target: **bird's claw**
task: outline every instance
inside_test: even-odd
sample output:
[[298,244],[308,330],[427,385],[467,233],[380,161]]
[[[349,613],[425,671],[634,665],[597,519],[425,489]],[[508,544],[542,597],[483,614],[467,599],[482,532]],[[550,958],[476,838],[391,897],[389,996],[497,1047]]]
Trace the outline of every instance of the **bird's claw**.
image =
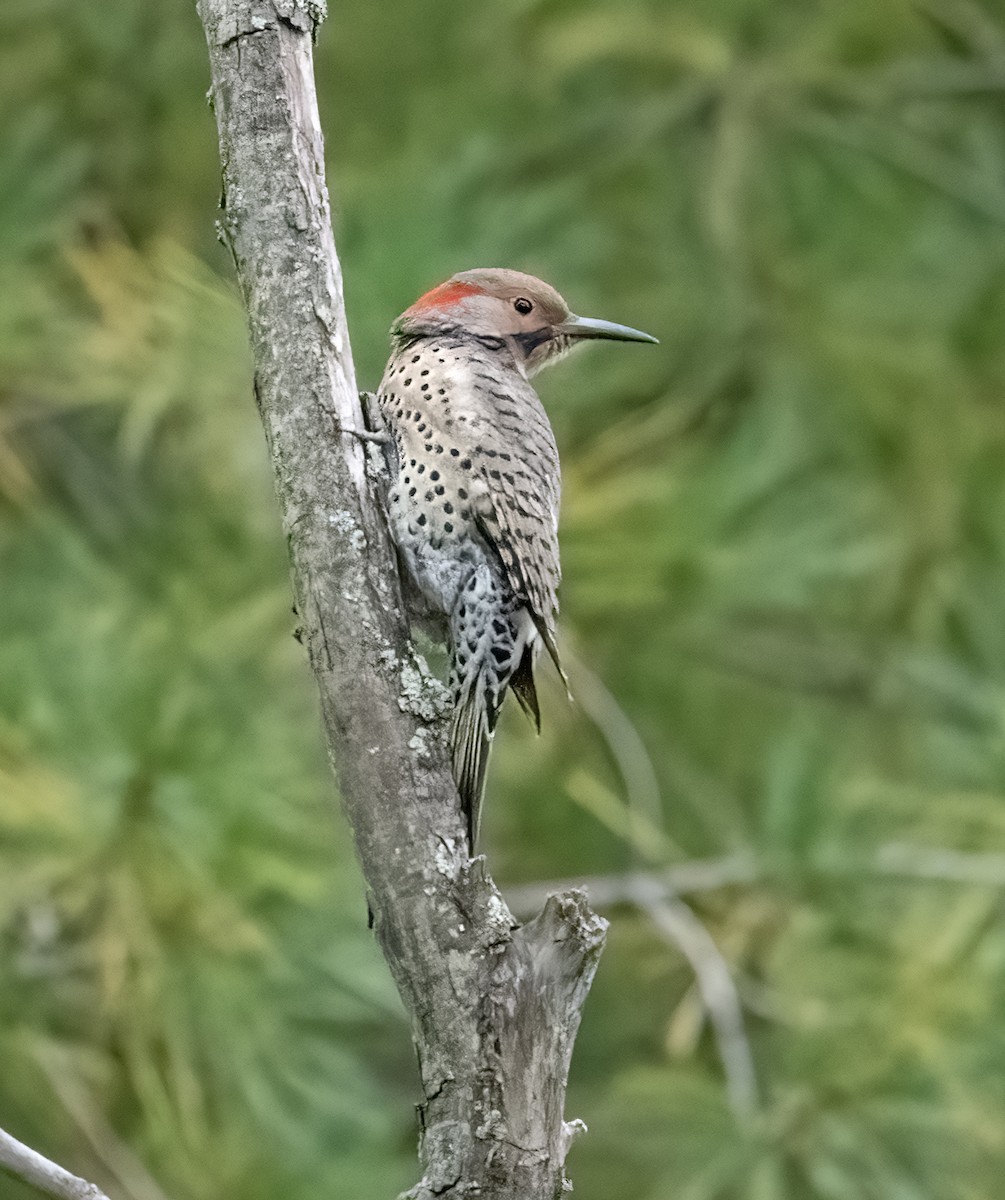
[[362,430],[347,426],[341,425],[339,429],[341,433],[357,437],[363,441],[383,445],[387,444],[390,440],[389,435],[385,432],[366,430]]

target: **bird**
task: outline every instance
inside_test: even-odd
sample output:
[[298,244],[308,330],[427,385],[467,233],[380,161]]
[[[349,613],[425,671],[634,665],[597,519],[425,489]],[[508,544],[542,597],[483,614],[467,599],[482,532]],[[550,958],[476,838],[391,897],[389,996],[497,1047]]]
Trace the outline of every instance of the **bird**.
[[539,732],[540,712],[534,677],[535,662],[543,646],[568,688],[555,639],[560,573],[558,526],[561,481],[559,456],[551,424],[530,380],[536,372],[590,338],[657,343],[651,335],[613,322],[575,316],[557,290],[532,275],[505,268],[480,268],[460,272],[418,298],[391,326],[391,352],[376,396],[390,451],[387,508],[390,533],[409,575],[433,610],[446,618],[450,659],[449,689],[453,705],[449,731],[451,765],[466,824],[469,846],[474,854],[490,747],[505,694],[510,689]]

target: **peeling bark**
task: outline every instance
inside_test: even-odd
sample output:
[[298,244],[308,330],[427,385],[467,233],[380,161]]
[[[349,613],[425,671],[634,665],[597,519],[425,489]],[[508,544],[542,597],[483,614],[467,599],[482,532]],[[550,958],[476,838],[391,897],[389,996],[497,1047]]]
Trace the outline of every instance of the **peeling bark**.
[[538,918],[519,928],[478,858],[471,861],[445,743],[446,692],[411,646],[395,557],[375,490],[368,479],[366,448],[350,431],[365,428],[351,358],[324,174],[323,147],[313,82],[312,41],[324,9],[300,0],[199,0],[209,47],[223,174],[221,235],[232,251],[247,310],[255,365],[255,392],[273,463],[277,495],[290,551],[295,598],[320,695],[324,730],[362,867],[377,937],[411,1019],[424,1097],[420,1107],[422,1180],[407,1195],[414,1200],[467,1195],[503,1200],[551,1200],[563,1191],[565,1153],[580,1123],[563,1121],[563,1106],[570,1053],[607,927],[576,890],[550,898]]

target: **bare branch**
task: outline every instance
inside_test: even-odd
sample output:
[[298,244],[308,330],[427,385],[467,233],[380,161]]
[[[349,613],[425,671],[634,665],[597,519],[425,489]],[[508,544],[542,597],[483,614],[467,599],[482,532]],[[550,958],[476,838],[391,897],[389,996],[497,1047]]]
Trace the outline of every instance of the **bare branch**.
[[879,847],[871,867],[877,874],[1005,888],[1005,854],[990,852],[979,853],[958,851],[950,848],[914,846],[906,843],[892,842]]
[[661,888],[654,889],[643,875],[635,880],[632,898],[635,904],[650,917],[657,930],[683,953],[694,971],[697,984],[714,1032],[720,1059],[723,1065],[731,1108],[738,1117],[749,1117],[759,1107],[759,1092],[753,1059],[745,1028],[741,1003],[728,963],[705,926],[686,903],[678,897],[667,897]]
[[528,915],[538,911],[549,895],[573,889],[586,891],[594,905],[604,910],[619,904],[635,902],[634,888],[640,877],[659,890],[659,895],[695,893],[755,882],[762,876],[753,857],[743,852],[721,858],[684,862],[660,871],[641,873],[574,877],[506,887],[505,894],[512,911],[519,916]]
[[47,1195],[60,1200],[108,1200],[107,1196],[96,1185],[74,1175],[0,1129],[0,1167]]
[[[510,886],[504,889],[511,910],[520,917],[536,912],[550,894],[571,889],[585,890],[600,910],[633,901],[633,884],[641,877],[662,895],[685,895],[764,881],[765,873],[753,854],[742,851],[722,857],[682,862],[666,868],[642,872],[570,877]],[[874,853],[845,861],[831,861],[806,867],[809,873],[848,879],[899,878],[908,881],[929,881],[1005,889],[1005,854],[993,852],[966,852],[947,847],[920,846],[902,842],[890,842],[880,845]]]

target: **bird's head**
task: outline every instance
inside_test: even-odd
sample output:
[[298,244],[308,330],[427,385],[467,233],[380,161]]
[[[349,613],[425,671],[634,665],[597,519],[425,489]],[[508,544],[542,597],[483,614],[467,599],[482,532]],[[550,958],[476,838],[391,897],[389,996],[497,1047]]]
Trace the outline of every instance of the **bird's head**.
[[498,340],[511,348],[518,364],[530,375],[582,341],[595,338],[656,343],[657,339],[643,332],[607,321],[575,316],[555,288],[532,276],[512,269],[484,268],[460,272],[419,298],[392,326],[392,337],[400,343],[455,330],[486,341]]

